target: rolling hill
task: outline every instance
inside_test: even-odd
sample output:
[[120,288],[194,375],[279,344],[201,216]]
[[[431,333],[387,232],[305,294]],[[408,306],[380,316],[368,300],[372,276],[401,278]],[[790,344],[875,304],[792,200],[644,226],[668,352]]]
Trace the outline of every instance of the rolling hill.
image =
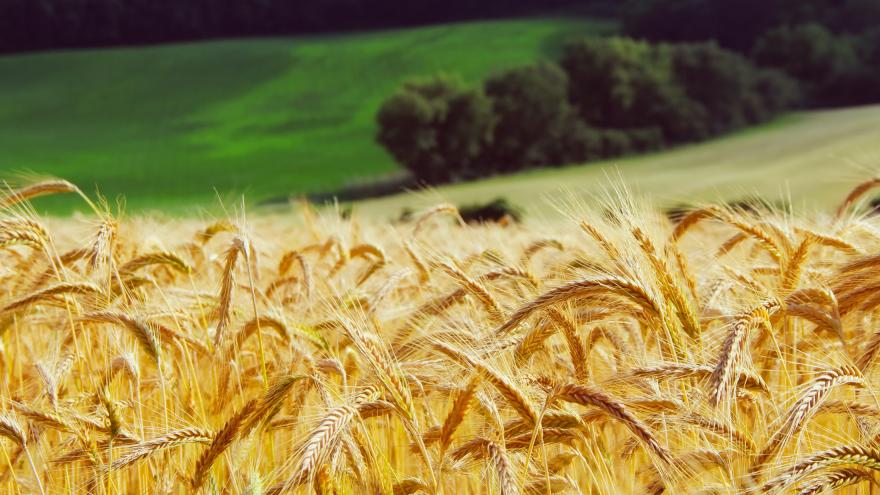
[[[96,188],[109,198],[125,193],[129,210],[157,209],[184,213],[193,204],[217,204],[216,195],[231,203],[240,192],[253,201],[275,196],[336,188],[350,180],[379,176],[398,169],[393,160],[373,141],[375,109],[401,82],[409,77],[441,72],[458,74],[474,82],[491,72],[555,53],[569,36],[613,32],[614,24],[600,21],[548,18],[475,22],[335,36],[221,41],[133,48],[56,52],[0,57],[0,177],[9,178],[21,172],[62,176],[92,193]],[[48,198],[37,206],[62,213],[78,202],[68,198]]]
[[880,168],[880,105],[840,109],[791,113],[773,122],[710,141],[652,154],[564,168],[539,170],[442,187],[413,194],[405,194],[361,202],[355,205],[357,212],[367,216],[396,216],[405,208],[420,209],[445,200],[459,205],[505,197],[536,216],[554,215],[562,204],[596,204],[608,199],[607,186],[612,185],[650,197],[653,202],[666,207],[710,201],[725,200],[734,201],[759,195],[770,200],[790,199],[793,205],[810,208],[827,207],[840,201],[855,184],[877,173]]

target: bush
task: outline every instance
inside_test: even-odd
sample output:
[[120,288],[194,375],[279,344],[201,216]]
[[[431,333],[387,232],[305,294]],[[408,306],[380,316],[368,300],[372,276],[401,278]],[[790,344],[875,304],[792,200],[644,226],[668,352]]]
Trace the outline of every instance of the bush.
[[557,164],[564,159],[559,144],[565,133],[565,127],[571,123],[574,111],[568,101],[568,78],[558,65],[546,61],[509,70],[491,77],[485,82],[485,92],[491,99],[497,121],[490,146],[486,148],[483,160],[486,165],[494,171],[510,171],[526,167]]
[[520,222],[522,218],[522,213],[520,209],[512,204],[505,198],[500,197],[486,203],[470,204],[457,207],[463,220],[468,223],[479,223],[494,222],[498,223],[515,222]]
[[745,104],[753,95],[753,83],[754,69],[743,57],[719,48],[715,43],[681,44],[674,49],[673,70],[676,82],[681,85],[688,98],[702,106],[705,110],[701,125],[705,130],[705,135],[714,135],[749,123]]
[[[562,63],[570,78],[570,95],[581,116],[588,125],[600,128],[612,128],[626,132],[635,150],[654,149],[666,144],[699,140],[768,118],[791,103],[796,92],[792,83],[779,74],[762,72],[743,56],[721,48],[716,43],[699,43],[668,45],[654,45],[627,39],[608,39],[586,40],[569,45],[564,52]],[[604,147],[607,151],[619,147],[618,143]],[[617,136],[605,139],[621,141]],[[766,97],[761,91],[771,91]],[[650,136],[644,134],[650,128]]]
[[622,128],[644,126],[646,122],[655,122],[671,92],[670,52],[666,46],[656,46],[643,42],[623,38],[585,39],[565,46],[561,62],[570,79],[570,99],[587,124],[599,127]]
[[644,152],[662,149],[665,147],[665,140],[662,130],[658,127],[647,127],[645,128],[636,128],[627,130],[627,134],[630,142],[631,149],[636,152]]
[[588,126],[576,116],[572,115],[565,126],[558,142],[560,160],[556,165],[587,162],[603,157],[603,143],[601,132]]
[[476,161],[491,138],[495,120],[493,115],[491,102],[481,91],[466,87],[459,79],[442,76],[424,80],[405,83],[396,93],[383,103],[377,116],[379,128],[377,139],[397,161],[409,169],[415,177],[433,183],[444,182],[459,178],[474,177],[480,172],[476,167]]
[[633,151],[631,139],[627,133],[618,129],[603,129],[600,133],[603,157],[614,157],[628,154]]
[[766,32],[756,43],[752,51],[752,57],[761,65],[780,69],[789,75],[805,83],[810,95],[810,100],[817,104],[827,104],[828,95],[836,92],[831,89],[842,80],[851,79],[859,70],[859,61],[855,46],[846,38],[836,37],[824,27],[815,23],[808,23],[794,26],[783,26]]
[[842,38],[837,38],[826,28],[816,23],[808,23],[794,26],[783,26],[767,31],[756,43],[752,51],[753,58],[760,64],[781,69],[793,77],[805,81],[820,83],[827,78],[843,72],[856,65],[857,61],[855,50],[851,43]]
[[782,71],[775,69],[759,69],[756,74],[753,83],[758,100],[756,106],[752,111],[758,114],[756,121],[765,120],[785,110],[798,106],[802,100],[802,89],[797,81],[785,75]]
[[508,70],[486,80],[484,92],[464,87],[459,80],[440,78],[406,84],[381,107],[378,118],[380,127],[378,139],[398,161],[410,169],[417,178],[434,183],[538,166],[559,165],[660,149],[670,144],[700,140],[772,117],[798,100],[798,84],[776,69],[760,69],[743,56],[720,48],[716,43],[664,44],[656,45],[624,38],[587,39],[566,45],[560,65],[539,63]]
[[[774,84],[774,89],[784,89],[789,96],[788,101],[795,98],[814,106],[832,106],[880,102],[880,91],[876,90],[880,74],[880,1],[870,0],[630,0],[624,10],[623,22],[624,32],[631,36],[652,41],[699,41],[714,40],[722,47],[746,54],[762,66],[780,69],[802,83],[802,88],[792,91],[789,84],[785,83],[786,89]],[[754,108],[753,115],[763,115],[762,108]],[[768,101],[757,98],[755,105],[765,105]]]
[[688,99],[701,107],[698,121],[693,114],[689,118],[693,126],[699,121],[699,127],[690,138],[696,139],[714,135],[766,119],[783,109],[789,107],[797,93],[794,82],[786,80],[784,75],[759,70],[743,56],[721,48],[713,42],[676,45],[673,51],[673,70],[676,83],[682,87]]

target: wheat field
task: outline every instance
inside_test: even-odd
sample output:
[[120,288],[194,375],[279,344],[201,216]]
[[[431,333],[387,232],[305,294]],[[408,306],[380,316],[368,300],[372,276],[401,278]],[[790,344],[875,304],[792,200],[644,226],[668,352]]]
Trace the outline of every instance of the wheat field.
[[[626,193],[599,209],[571,208],[559,222],[465,225],[452,205],[438,205],[403,223],[384,223],[301,206],[296,213],[219,219],[173,219],[112,215],[105,202],[90,200],[72,183],[56,179],[8,190],[0,202],[0,275],[2,279],[0,373],[0,485],[6,494],[505,494],[639,494],[874,493],[880,467],[880,403],[875,392],[880,296],[880,223],[859,208],[879,178],[857,185],[836,211],[802,216],[784,208],[701,205],[674,222]],[[71,218],[41,218],[28,203],[38,195],[77,193],[95,214]]]

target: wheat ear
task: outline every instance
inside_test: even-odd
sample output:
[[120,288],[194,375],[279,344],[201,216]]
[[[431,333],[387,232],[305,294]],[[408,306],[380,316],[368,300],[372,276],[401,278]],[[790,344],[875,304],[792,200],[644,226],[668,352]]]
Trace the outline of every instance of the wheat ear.
[[590,386],[571,384],[560,386],[553,394],[562,400],[579,404],[598,407],[612,417],[620,421],[642,442],[663,461],[667,463],[671,461],[671,455],[668,450],[659,443],[645,425],[631,413],[627,409],[623,404],[601,391]]

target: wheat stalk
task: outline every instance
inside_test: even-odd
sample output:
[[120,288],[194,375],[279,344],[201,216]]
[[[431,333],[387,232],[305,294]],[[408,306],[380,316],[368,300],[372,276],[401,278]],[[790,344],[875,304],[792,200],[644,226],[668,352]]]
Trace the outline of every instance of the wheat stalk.
[[226,450],[239,435],[242,425],[254,411],[257,402],[254,399],[246,404],[230,417],[226,424],[216,432],[210,445],[199,458],[196,464],[190,484],[193,490],[198,490],[204,482],[208,472],[216,459]]
[[810,385],[784,416],[785,419],[765,444],[754,460],[752,468],[753,473],[763,466],[776,455],[797,432],[804,427],[806,422],[815,412],[824,399],[834,388],[843,385],[864,386],[864,379],[857,368],[849,365],[825,371],[812,381]]
[[812,473],[824,468],[847,464],[860,466],[874,470],[880,470],[880,451],[874,448],[851,445],[843,445],[812,454],[787,469],[761,486],[763,493],[789,486]]
[[554,395],[562,400],[579,404],[598,407],[612,417],[620,421],[661,460],[667,463],[671,461],[671,455],[668,450],[659,443],[645,425],[637,418],[629,412],[623,404],[597,389],[583,385],[568,384],[556,389]]
[[858,468],[843,468],[833,470],[818,477],[809,484],[805,486],[798,491],[797,495],[816,495],[823,492],[834,491],[847,486],[856,484],[864,481],[868,481],[873,485],[878,485],[871,471]]

